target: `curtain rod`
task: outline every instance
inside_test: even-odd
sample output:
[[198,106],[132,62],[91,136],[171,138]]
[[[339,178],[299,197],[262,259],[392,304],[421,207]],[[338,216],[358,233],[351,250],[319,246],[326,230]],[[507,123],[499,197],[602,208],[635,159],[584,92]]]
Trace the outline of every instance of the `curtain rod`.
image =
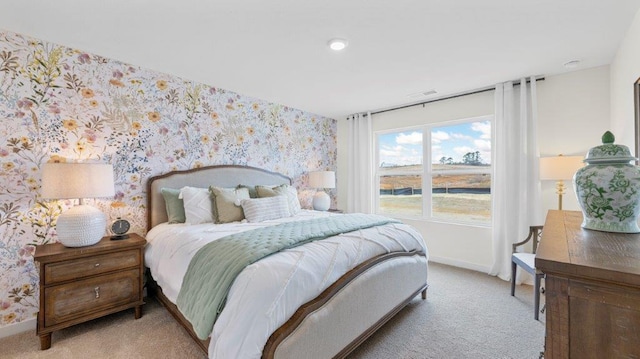
[[[491,91],[495,90],[495,86],[492,87],[484,88],[462,93],[457,94],[434,99],[412,104],[402,105],[402,106],[390,108],[369,113],[372,115],[398,110],[410,107],[422,105],[423,106],[426,104],[460,97],[470,95]],[[513,82],[513,86],[517,86],[521,85],[520,79]],[[536,79],[536,83],[538,81],[544,81],[546,77],[541,77]],[[364,112],[363,116],[368,116],[368,114]],[[525,82],[530,83],[530,79]],[[346,118],[349,120],[351,116]]]

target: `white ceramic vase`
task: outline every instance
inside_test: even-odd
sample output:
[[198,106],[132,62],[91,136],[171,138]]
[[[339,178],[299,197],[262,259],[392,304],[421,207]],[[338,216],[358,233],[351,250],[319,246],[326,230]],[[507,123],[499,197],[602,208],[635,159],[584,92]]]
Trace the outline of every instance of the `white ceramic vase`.
[[573,178],[574,189],[584,217],[582,227],[595,230],[611,232],[628,233],[640,233],[637,220],[640,213],[640,168],[630,163],[637,159],[632,157],[627,146],[614,144],[615,137],[608,130],[602,137],[602,145],[590,149],[585,159],[587,165],[577,171]]

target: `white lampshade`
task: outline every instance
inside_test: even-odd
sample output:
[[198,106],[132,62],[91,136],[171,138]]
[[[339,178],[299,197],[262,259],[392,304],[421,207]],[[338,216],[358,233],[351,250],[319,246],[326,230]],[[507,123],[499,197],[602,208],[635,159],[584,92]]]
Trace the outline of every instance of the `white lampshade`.
[[583,157],[581,156],[565,156],[561,155],[557,156],[540,158],[540,180],[556,180],[556,192],[558,195],[558,209],[562,211],[562,198],[565,193],[565,188],[564,181],[572,179],[577,170],[584,166]]
[[43,166],[42,179],[42,197],[52,199],[80,199],[80,204],[63,213],[58,217],[56,227],[58,239],[65,247],[79,247],[96,244],[105,235],[106,227],[106,215],[94,207],[82,204],[82,198],[110,197],[114,195],[113,169],[111,165],[95,163],[47,163]]
[[540,180],[571,180],[578,169],[584,166],[583,162],[584,158],[583,156],[566,156],[561,155],[557,156],[540,158]]
[[315,172],[309,172],[309,183],[310,187],[315,188],[335,188],[335,171],[317,171]]
[[110,164],[94,163],[47,163],[43,165],[42,180],[42,197],[50,199],[66,199],[108,197],[114,196],[114,188],[113,169]]
[[335,172],[331,171],[318,171],[314,172],[309,172],[309,185],[314,188],[323,189],[323,190],[317,191],[313,199],[313,206],[314,210],[325,211],[329,209],[331,201],[330,197],[324,190],[326,188],[335,188]]

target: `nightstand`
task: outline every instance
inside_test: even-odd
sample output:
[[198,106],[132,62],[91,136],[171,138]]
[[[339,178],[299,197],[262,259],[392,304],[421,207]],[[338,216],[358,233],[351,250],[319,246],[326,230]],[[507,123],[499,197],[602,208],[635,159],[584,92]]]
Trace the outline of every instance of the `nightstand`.
[[95,245],[75,248],[68,248],[59,243],[36,246],[34,260],[39,264],[40,282],[40,303],[37,332],[40,337],[41,350],[49,349],[51,345],[51,335],[54,331],[130,308],[135,308],[135,319],[142,316],[144,261],[143,251],[147,240],[136,234],[130,234],[130,238],[123,240],[111,240],[107,236]]

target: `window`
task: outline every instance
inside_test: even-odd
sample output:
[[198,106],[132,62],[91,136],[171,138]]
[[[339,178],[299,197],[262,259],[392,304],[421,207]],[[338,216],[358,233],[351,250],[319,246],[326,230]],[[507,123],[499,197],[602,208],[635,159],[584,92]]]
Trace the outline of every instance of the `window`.
[[377,166],[377,174],[379,189],[378,213],[392,215],[405,215],[422,217],[423,213],[423,205],[422,194],[424,169],[423,168],[423,129],[410,130],[410,131],[381,134],[377,137],[379,166]]
[[[378,185],[377,212],[381,214],[431,219],[462,223],[489,224],[491,219],[491,115],[466,120],[428,125],[391,132],[381,132],[376,134],[377,152],[376,181]],[[423,158],[432,159],[425,164]]]

